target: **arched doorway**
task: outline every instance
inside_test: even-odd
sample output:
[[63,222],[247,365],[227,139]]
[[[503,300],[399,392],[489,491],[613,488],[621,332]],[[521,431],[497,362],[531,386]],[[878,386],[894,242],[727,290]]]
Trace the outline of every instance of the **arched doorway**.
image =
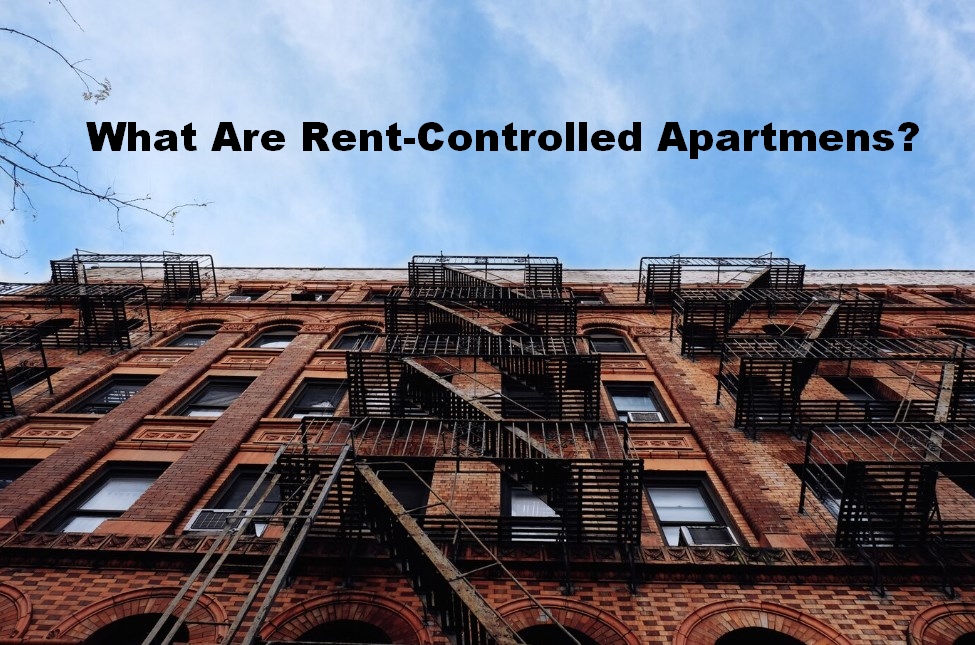
[[771,629],[760,627],[748,627],[735,630],[724,635],[717,639],[715,645],[753,645],[757,644],[768,645],[804,645],[802,641],[789,635],[778,632]]
[[[85,641],[85,645],[140,645],[149,634],[162,614],[156,613],[128,615],[97,630]],[[176,643],[189,643],[189,632],[185,624],[180,626],[171,642]],[[167,633],[175,619],[170,619],[161,634]]]
[[324,642],[358,643],[371,645],[387,643],[392,644],[393,642],[389,635],[382,629],[370,623],[356,620],[337,620],[321,624],[302,634],[297,640],[315,642],[319,641]]
[[[517,634],[524,640],[527,645],[572,645],[572,642],[566,637],[565,632],[553,625],[536,625],[522,630]],[[565,628],[576,640],[581,645],[600,645],[596,641],[577,630],[570,628]]]

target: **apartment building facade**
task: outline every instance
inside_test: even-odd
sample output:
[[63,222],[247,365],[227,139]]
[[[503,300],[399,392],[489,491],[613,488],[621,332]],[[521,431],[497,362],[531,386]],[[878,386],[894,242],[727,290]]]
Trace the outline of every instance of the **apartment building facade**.
[[975,631],[975,271],[815,271],[785,258],[646,257],[630,270],[572,270],[553,257],[417,256],[400,269],[221,269],[206,255],[117,255],[80,253],[53,262],[49,283],[0,285],[0,643],[296,643],[505,644],[972,643]]

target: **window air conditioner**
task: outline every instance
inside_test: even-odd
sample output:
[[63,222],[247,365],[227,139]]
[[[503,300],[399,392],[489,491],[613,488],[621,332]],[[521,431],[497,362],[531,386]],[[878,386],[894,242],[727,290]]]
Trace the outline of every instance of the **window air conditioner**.
[[224,298],[224,302],[248,302],[252,301],[252,297],[245,295],[229,295]]
[[[234,520],[231,517],[240,513],[237,509],[201,509],[196,511],[187,524],[185,531],[219,532],[224,530],[229,527],[236,529],[245,518],[239,517]],[[251,514],[248,509],[244,514]]]
[[730,530],[726,527],[722,526],[682,526],[680,541],[682,545],[695,546],[723,546],[736,545],[737,542]]
[[663,414],[657,411],[632,411],[627,414],[629,423],[661,423],[665,421]]

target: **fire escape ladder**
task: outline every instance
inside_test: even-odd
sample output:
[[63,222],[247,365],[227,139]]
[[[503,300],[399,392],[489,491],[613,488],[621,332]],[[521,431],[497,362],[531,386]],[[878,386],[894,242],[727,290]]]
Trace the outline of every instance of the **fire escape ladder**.
[[967,355],[957,362],[955,367],[954,382],[952,386],[950,411],[949,415],[951,421],[962,422],[975,422],[975,351],[971,354]]
[[[351,463],[352,447],[345,444],[337,454],[321,454],[309,449],[309,444],[303,439],[281,446],[272,461],[257,480],[235,513],[225,516],[222,530],[213,537],[209,548],[144,640],[142,645],[159,645],[171,642],[181,625],[187,622],[192,611],[256,521],[261,521],[280,533],[267,552],[265,561],[221,643],[227,645],[234,642],[245,621],[250,620],[250,627],[242,642],[253,643],[282,586],[288,583],[292,569],[316,520],[337,483],[346,463]],[[263,516],[246,509],[261,509],[276,486],[283,502],[273,515]],[[264,594],[256,615],[252,615],[254,603]]]
[[103,295],[93,295],[91,296],[81,296],[78,303],[79,315],[79,325],[82,331],[79,337],[78,353],[97,347],[107,346],[115,348],[119,351],[132,348],[129,332],[129,328],[124,299]]
[[193,301],[201,297],[203,292],[199,265],[199,261],[166,260],[163,264],[163,279],[162,303],[170,303],[180,301],[185,301],[188,307]]
[[82,264],[79,272],[79,263],[73,258],[60,260],[51,260],[50,263],[52,273],[51,284],[80,284],[85,282],[84,267]]
[[[362,464],[356,466],[362,478],[366,516],[371,529],[409,580],[426,607],[437,619],[441,627],[455,645],[524,645],[524,642],[477,590],[467,577],[456,567],[430,538],[368,465]],[[502,567],[501,563],[495,560],[495,566]]]
[[0,418],[12,416],[16,413],[13,398],[13,390],[16,386],[40,381],[41,375],[46,378],[49,393],[53,394],[53,387],[48,370],[48,366],[41,336],[36,325],[31,327],[0,328]]
[[6,366],[3,357],[2,351],[0,351],[0,419],[14,415],[15,411],[10,380],[8,376]]

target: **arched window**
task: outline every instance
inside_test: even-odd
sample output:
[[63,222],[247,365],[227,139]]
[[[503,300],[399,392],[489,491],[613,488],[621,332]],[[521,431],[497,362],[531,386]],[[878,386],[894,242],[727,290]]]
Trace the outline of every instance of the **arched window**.
[[171,341],[167,346],[172,347],[184,347],[195,348],[205,344],[208,340],[214,336],[219,328],[219,325],[200,325],[202,326],[191,327],[182,334]]
[[621,333],[613,331],[599,330],[587,333],[590,350],[594,353],[628,353],[633,351],[628,341]]
[[[529,645],[568,645],[572,643],[563,630],[555,625],[548,624],[529,627],[519,632],[519,636]],[[569,628],[565,628],[580,645],[599,645],[597,641],[577,630]]]
[[975,645],[975,632],[969,632],[961,636],[954,640],[953,645]]
[[375,644],[393,643],[391,637],[382,629],[366,622],[354,620],[337,620],[319,625],[301,635],[298,640],[302,642],[323,642]]
[[298,334],[298,329],[293,327],[288,327],[284,328],[278,328],[264,332],[257,336],[248,346],[253,348],[272,349],[283,349],[289,345]]
[[[140,645],[149,634],[162,614],[156,613],[138,614],[122,618],[103,627],[93,634],[85,641],[85,645]],[[177,631],[172,641],[174,643],[189,643],[189,633],[185,623]],[[175,620],[171,618],[164,627],[162,634],[166,634]]]
[[358,327],[346,331],[339,336],[336,341],[332,344],[331,349],[351,351],[369,351],[375,342],[380,330],[374,327]]
[[714,645],[753,645],[759,643],[763,645],[804,645],[803,642],[791,636],[769,629],[761,627],[747,627],[732,631],[718,638]]

